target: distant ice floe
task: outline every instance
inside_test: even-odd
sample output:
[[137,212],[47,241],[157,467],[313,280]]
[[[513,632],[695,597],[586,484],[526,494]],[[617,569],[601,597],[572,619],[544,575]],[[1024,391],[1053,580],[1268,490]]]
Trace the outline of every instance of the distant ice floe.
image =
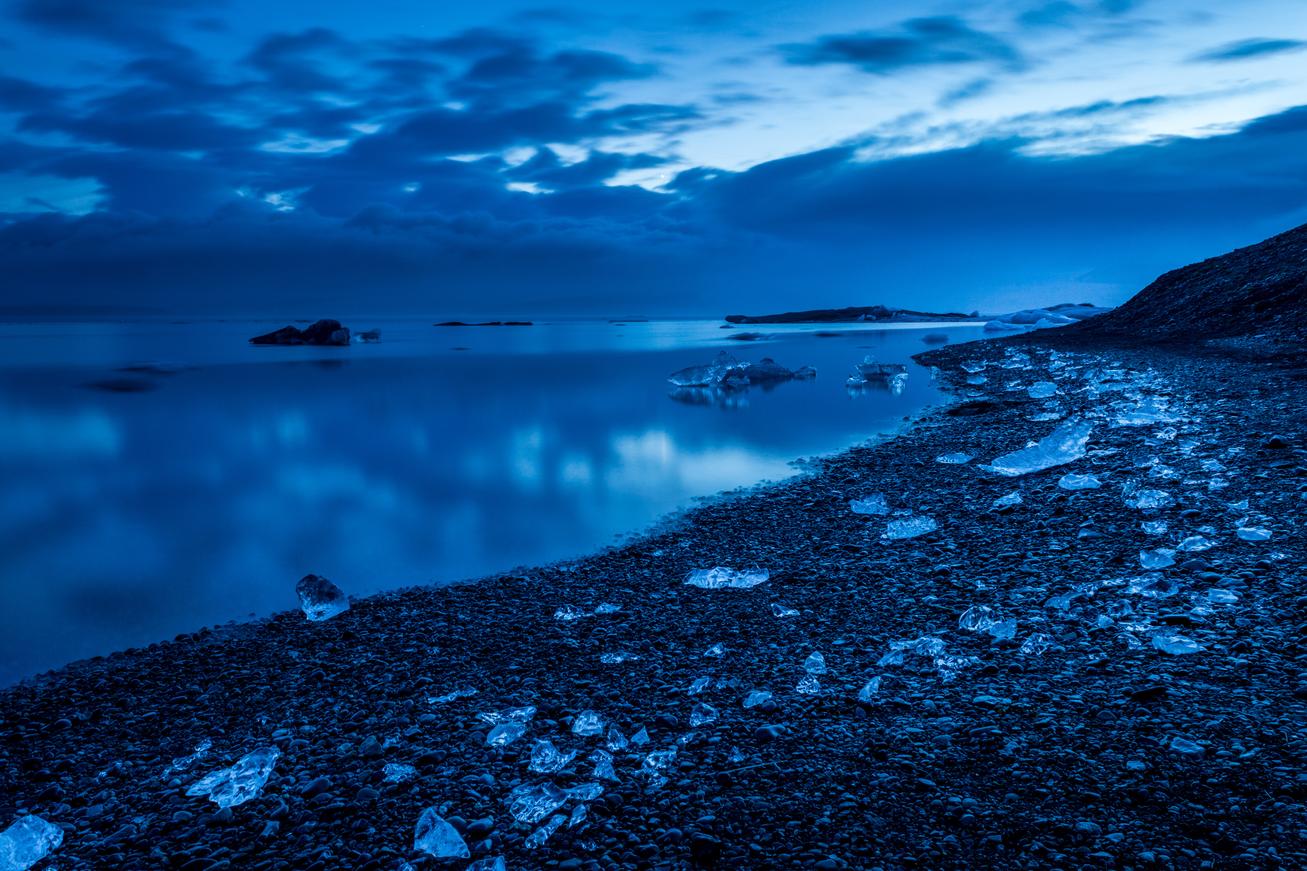
[[1111,309],[1085,304],[1075,304],[1065,303],[1046,308],[1027,309],[997,316],[986,323],[984,328],[985,332],[1011,332],[1065,326],[1106,312]]

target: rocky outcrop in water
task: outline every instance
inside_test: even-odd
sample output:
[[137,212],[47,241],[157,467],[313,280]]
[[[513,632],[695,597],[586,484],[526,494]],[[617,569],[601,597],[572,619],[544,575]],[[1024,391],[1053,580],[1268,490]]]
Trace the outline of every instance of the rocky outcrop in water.
[[335,319],[321,319],[302,330],[290,325],[266,334],[254,337],[249,340],[250,344],[261,345],[306,345],[329,346],[346,346],[350,344],[350,330]]

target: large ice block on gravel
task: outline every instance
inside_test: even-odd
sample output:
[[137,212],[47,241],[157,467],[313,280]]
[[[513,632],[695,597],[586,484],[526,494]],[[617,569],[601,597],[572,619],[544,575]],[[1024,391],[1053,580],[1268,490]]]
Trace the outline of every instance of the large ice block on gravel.
[[996,458],[991,464],[979,467],[1004,476],[1013,477],[1040,471],[1069,463],[1084,457],[1093,425],[1090,421],[1072,420],[1059,426],[1035,444]]
[[205,796],[222,808],[237,806],[258,796],[269,778],[277,760],[280,756],[280,751],[273,747],[263,747],[250,752],[228,768],[213,772],[198,781],[187,790],[187,796]]
[[0,871],[26,871],[62,844],[64,835],[61,828],[35,815],[27,815],[20,818],[0,835]]
[[309,573],[297,582],[296,589],[302,609],[309,621],[325,621],[349,609],[349,600],[341,589],[324,577]]
[[720,566],[710,569],[698,569],[690,572],[684,583],[706,589],[739,588],[750,588],[766,582],[769,578],[769,571],[765,569],[740,570]]

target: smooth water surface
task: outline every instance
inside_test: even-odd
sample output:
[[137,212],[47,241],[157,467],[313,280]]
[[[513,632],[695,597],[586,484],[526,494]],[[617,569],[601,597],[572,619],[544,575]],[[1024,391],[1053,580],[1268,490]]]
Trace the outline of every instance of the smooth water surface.
[[[0,596],[0,685],[84,657],[166,639],[199,627],[295,607],[294,584],[305,572],[324,574],[354,596],[419,583],[442,583],[583,554],[645,527],[698,497],[793,474],[792,459],[835,451],[889,430],[939,398],[927,370],[909,362],[927,332],[946,333],[956,342],[980,337],[975,325],[851,330],[835,337],[815,337],[816,328],[764,328],[773,339],[735,342],[719,322],[570,322],[529,327],[437,328],[425,322],[353,322],[355,329],[382,328],[382,342],[345,348],[251,347],[245,339],[282,323],[0,324]],[[819,378],[724,397],[694,392],[672,395],[666,376],[678,368],[705,363],[723,348],[745,361],[770,356],[787,367],[816,366]],[[850,396],[843,381],[867,353],[882,361],[908,363],[911,375],[901,396],[878,390]]]

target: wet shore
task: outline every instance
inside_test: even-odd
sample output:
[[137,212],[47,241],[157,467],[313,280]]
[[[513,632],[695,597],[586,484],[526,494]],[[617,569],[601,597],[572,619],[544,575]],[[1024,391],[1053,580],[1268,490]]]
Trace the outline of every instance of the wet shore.
[[[895,438],[817,461],[810,475],[704,505],[654,533],[583,560],[450,587],[409,589],[365,599],[328,621],[310,623],[298,612],[82,663],[0,693],[0,829],[29,812],[63,827],[66,836],[49,861],[61,868],[444,868],[502,856],[508,868],[1302,867],[1307,861],[1303,752],[1307,721],[1307,660],[1304,653],[1304,378],[1292,356],[1270,360],[1208,352],[1009,340],[952,347],[928,355],[959,400]],[[263,746],[280,752],[259,796],[228,809],[186,792],[199,778]],[[1072,421],[1093,424],[1083,458],[1014,478],[979,469]],[[414,850],[414,826],[430,806],[453,825],[472,856],[458,862]],[[683,582],[691,571],[719,566],[768,570],[768,581],[746,589],[705,589]],[[542,820],[517,821],[509,794],[547,783],[572,792]],[[487,714],[534,705],[521,738],[491,747]],[[529,771],[536,740],[579,754],[556,772]],[[937,528],[914,538],[883,539],[892,522],[928,516]],[[533,847],[527,841],[555,812],[568,820],[583,803],[587,815]],[[854,513],[849,504],[883,494],[890,515]],[[583,712],[601,717],[600,735],[574,733]],[[611,753],[614,781],[595,774],[598,750]],[[388,782],[386,765],[412,766],[411,777]],[[1166,493],[1155,508],[1140,492]],[[743,708],[753,691],[772,698]],[[587,616],[558,619],[568,605]]]

